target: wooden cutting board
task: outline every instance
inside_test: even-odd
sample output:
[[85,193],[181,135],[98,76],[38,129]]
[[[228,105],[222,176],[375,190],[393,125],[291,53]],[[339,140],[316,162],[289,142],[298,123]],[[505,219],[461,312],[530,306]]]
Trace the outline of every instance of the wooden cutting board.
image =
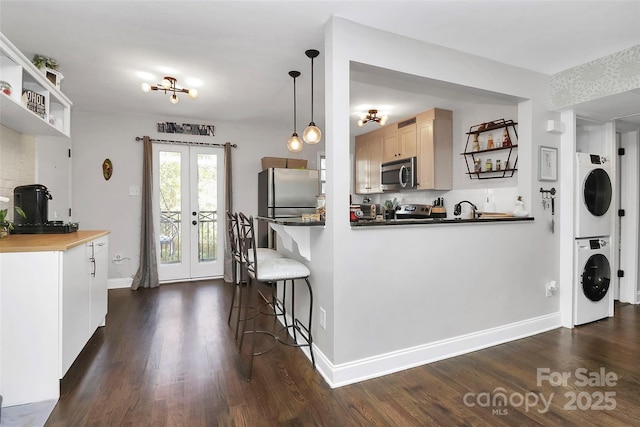
[[509,218],[514,216],[513,214],[509,213],[489,212],[479,212],[480,218],[481,219],[486,218],[484,219],[493,218]]

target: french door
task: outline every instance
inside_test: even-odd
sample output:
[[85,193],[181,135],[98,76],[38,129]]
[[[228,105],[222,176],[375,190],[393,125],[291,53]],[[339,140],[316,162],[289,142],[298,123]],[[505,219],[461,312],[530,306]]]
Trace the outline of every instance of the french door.
[[154,183],[154,220],[159,278],[161,282],[186,280],[210,277],[219,277],[223,275],[224,253],[224,197],[224,173],[223,150],[219,148],[196,146],[154,144]]

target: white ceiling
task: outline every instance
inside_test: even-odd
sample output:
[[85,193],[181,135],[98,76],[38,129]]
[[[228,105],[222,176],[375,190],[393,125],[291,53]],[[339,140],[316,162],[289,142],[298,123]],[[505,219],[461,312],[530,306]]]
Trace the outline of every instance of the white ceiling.
[[[369,26],[547,74],[552,74],[633,46],[640,44],[640,0],[616,2],[610,1],[296,1],[69,1],[8,1],[0,0],[0,30],[29,57],[36,53],[55,58],[63,75],[62,90],[78,108],[185,119],[215,125],[218,120],[248,120],[256,124],[268,122],[290,129],[292,125],[292,83],[287,71],[298,70],[303,74],[298,80],[298,133],[302,131],[310,115],[310,61],[303,52],[313,47],[322,53],[315,61],[315,121],[322,127],[323,111],[318,107],[323,91],[323,26],[333,15]],[[424,82],[407,80],[380,70],[354,67],[351,107],[369,104],[395,106],[393,121],[414,113],[426,105],[423,97],[432,97],[443,108],[460,106],[459,91],[446,87],[429,86],[429,93],[420,90]],[[140,92],[141,82],[158,83],[165,74],[177,77],[179,86],[198,88],[200,95],[195,101],[182,95],[179,105],[171,105],[166,94]],[[640,95],[635,93],[619,102],[613,99],[604,107],[592,104],[589,114],[610,118],[626,114]],[[141,77],[141,72],[153,75],[152,79]]]

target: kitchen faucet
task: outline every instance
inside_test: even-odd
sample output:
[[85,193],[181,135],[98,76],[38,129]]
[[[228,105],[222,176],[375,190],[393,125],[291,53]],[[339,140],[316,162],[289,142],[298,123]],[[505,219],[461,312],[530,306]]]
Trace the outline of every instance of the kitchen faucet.
[[454,205],[454,215],[458,217],[461,213],[461,206],[464,202],[465,203],[469,204],[472,210],[472,216],[473,220],[478,218],[476,205],[466,200],[464,200]]

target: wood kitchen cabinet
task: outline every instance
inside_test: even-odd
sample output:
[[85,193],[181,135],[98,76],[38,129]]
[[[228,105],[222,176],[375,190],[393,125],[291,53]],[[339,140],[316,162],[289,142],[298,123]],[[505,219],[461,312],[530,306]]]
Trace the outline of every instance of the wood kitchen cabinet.
[[380,169],[383,157],[383,146],[384,140],[383,127],[375,131],[355,137],[355,194],[367,194],[382,193],[380,178]]
[[384,126],[373,131],[356,137],[355,154],[355,193],[360,194],[382,193],[380,182],[380,165],[384,162],[405,159],[411,157],[417,157],[417,189],[428,190],[448,190],[452,189],[453,147],[453,111],[435,108],[424,112],[410,118]]
[[416,119],[412,118],[401,122],[391,124],[383,127],[384,141],[383,162],[387,162],[391,161],[404,159],[416,156],[417,149],[416,128]]
[[440,109],[431,109],[416,116],[417,136],[417,171],[418,189],[439,190],[448,190],[452,189],[453,147],[453,115],[452,111]]

